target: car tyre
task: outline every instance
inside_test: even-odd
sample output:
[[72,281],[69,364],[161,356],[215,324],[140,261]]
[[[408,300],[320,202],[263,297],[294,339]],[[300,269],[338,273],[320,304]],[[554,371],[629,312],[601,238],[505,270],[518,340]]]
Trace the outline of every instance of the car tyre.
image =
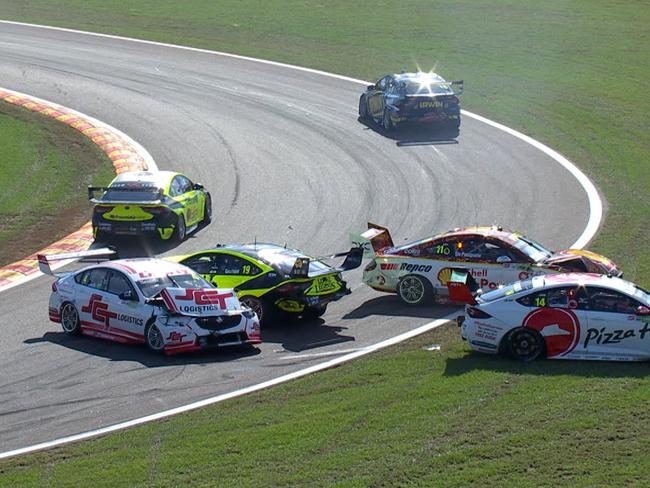
[[361,95],[360,99],[359,100],[359,119],[364,120],[368,119],[367,99],[365,95]]
[[260,325],[268,325],[273,319],[273,311],[270,305],[261,299],[257,297],[251,296],[244,296],[239,299],[241,304],[251,309],[255,312],[258,317]]
[[390,116],[390,112],[386,109],[384,109],[382,124],[383,127],[386,132],[388,132],[392,131],[395,127],[391,121]]
[[178,217],[176,228],[174,229],[174,233],[175,239],[178,243],[183,242],[186,236],[186,226],[184,217],[181,213]]
[[212,206],[211,197],[209,193],[207,193],[205,198],[204,209],[204,214],[202,223],[207,226],[212,220]]
[[545,355],[545,347],[544,340],[540,333],[533,329],[525,327],[518,327],[510,332],[507,339],[507,347],[509,352],[514,358],[524,362],[530,362]]
[[324,305],[308,307],[304,310],[302,315],[304,319],[314,319],[322,317],[326,313],[327,309],[327,304]]
[[148,349],[152,352],[156,354],[164,354],[164,337],[162,332],[158,326],[155,322],[149,322],[145,329],[145,343]]
[[400,299],[405,303],[409,305],[421,305],[429,303],[433,298],[433,287],[427,279],[417,275],[407,275],[400,279],[397,288],[397,293]]
[[80,320],[78,312],[76,308],[72,303],[66,302],[61,309],[61,323],[64,333],[68,335],[78,335],[80,332]]

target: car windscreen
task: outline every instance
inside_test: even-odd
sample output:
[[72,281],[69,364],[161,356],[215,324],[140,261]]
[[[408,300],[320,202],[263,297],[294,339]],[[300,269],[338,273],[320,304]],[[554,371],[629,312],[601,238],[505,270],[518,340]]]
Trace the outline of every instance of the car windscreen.
[[199,275],[197,274],[178,274],[174,275],[169,275],[161,277],[156,277],[143,279],[136,282],[137,285],[145,297],[150,298],[158,294],[163,289],[167,287],[192,288],[214,288],[213,285],[208,282]]
[[479,295],[479,302],[489,302],[500,299],[504,297],[509,296],[522,291],[528,290],[533,288],[533,282],[531,278],[513,283]]
[[160,195],[158,187],[150,183],[134,182],[118,182],[112,184],[106,192],[101,197],[102,202],[118,201],[137,202],[142,202],[155,201],[159,199]]
[[537,242],[526,237],[516,234],[512,234],[510,237],[512,240],[511,244],[516,248],[525,254],[535,262],[540,262],[548,258],[552,255],[552,252]]

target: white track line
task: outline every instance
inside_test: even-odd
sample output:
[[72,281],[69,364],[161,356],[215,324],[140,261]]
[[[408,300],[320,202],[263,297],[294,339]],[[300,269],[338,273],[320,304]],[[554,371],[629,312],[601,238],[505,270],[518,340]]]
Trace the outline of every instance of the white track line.
[[407,332],[352,353],[267,381],[231,392],[144,417],[106,427],[14,450],[0,453],[0,459],[7,458],[40,450],[51,448],[78,441],[83,440],[121,430],[193,410],[264,389],[323,370],[334,367],[346,362],[406,340],[436,328],[448,322],[448,319],[439,319]]
[[[335,366],[377,350],[397,343],[433,329],[445,323],[447,320],[436,320],[411,331],[344,356],[262,383],[180,407],[115,425],[11,451],[0,453],[0,459],[45,449],[101,435],[167,417],[256,391]],[[576,166],[563,156],[540,142],[513,129],[475,114],[462,110],[463,114],[504,131],[532,145],[547,154],[573,174],[587,193],[590,207],[590,215],[586,228],[572,247],[578,248],[584,246],[593,238],[599,227],[602,217],[602,203],[594,185]],[[0,23],[19,25],[127,41],[217,55],[296,70],[367,85],[366,81],[313,69],[249,57],[202,49],[157,42],[55,27],[0,20]]]

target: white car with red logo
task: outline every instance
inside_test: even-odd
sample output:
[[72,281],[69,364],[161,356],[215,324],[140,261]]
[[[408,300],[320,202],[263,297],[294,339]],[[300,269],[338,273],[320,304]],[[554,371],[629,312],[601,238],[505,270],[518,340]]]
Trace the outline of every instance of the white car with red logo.
[[457,318],[462,336],[473,350],[491,354],[508,353],[519,360],[528,361],[541,357],[565,359],[635,361],[650,360],[650,296],[648,292],[622,279],[603,275],[582,273],[541,276],[513,283],[495,290],[479,294],[473,299],[466,285],[449,283],[451,297],[467,302],[464,315]]
[[364,246],[364,253],[372,258],[364,270],[363,281],[375,290],[397,294],[406,304],[419,305],[435,300],[441,302],[447,300],[447,285],[454,272],[468,272],[471,277],[470,282],[476,289],[489,290],[505,284],[539,275],[572,272],[587,272],[623,276],[615,264],[606,257],[587,251],[571,249],[562,251],[552,252],[540,244],[518,233],[499,227],[470,227],[457,229],[400,246],[395,246],[388,230],[375,224],[369,224],[369,229],[359,236],[352,236],[353,244]]
[[230,346],[252,346],[261,342],[259,320],[252,310],[242,307],[232,289],[216,289],[194,271],[180,264],[152,258],[122,259],[95,264],[73,272],[55,275],[50,268],[50,261],[105,256],[115,252],[105,249],[91,251],[45,256],[39,254],[39,266],[42,272],[56,276],[49,302],[49,319],[61,324],[65,334],[72,335],[82,334],[128,344],[145,344],[152,352],[170,354]]

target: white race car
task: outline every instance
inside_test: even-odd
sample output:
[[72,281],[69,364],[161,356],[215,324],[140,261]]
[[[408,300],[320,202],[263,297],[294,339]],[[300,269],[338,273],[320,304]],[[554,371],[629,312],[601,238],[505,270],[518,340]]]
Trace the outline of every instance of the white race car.
[[469,281],[476,289],[489,290],[505,284],[539,275],[578,272],[600,273],[621,276],[621,272],[613,262],[605,257],[592,252],[574,249],[552,252],[540,244],[516,232],[497,226],[460,228],[395,247],[387,228],[368,223],[370,229],[359,236],[352,236],[353,244],[364,246],[364,254],[372,257],[363,274],[363,281],[375,290],[396,293],[404,303],[411,305],[421,305],[433,300],[443,302],[447,300],[447,285],[455,272],[467,272],[470,276]]
[[650,296],[648,292],[623,279],[596,274],[572,273],[541,276],[517,282],[486,293],[479,293],[474,300],[463,283],[448,284],[450,296],[454,299],[468,302],[464,315],[457,318],[462,336],[473,350],[488,353],[508,353],[519,360],[530,361],[537,358],[633,361],[650,360]]
[[170,354],[229,346],[255,345],[261,342],[259,319],[252,310],[242,307],[233,290],[215,288],[194,271],[180,264],[152,258],[123,259],[98,263],[70,273],[53,274],[49,261],[108,256],[116,253],[108,249],[37,257],[41,271],[58,277],[53,284],[49,304],[49,317],[51,321],[61,323],[64,333],[71,335],[81,334],[129,344],[145,344],[152,352]]

